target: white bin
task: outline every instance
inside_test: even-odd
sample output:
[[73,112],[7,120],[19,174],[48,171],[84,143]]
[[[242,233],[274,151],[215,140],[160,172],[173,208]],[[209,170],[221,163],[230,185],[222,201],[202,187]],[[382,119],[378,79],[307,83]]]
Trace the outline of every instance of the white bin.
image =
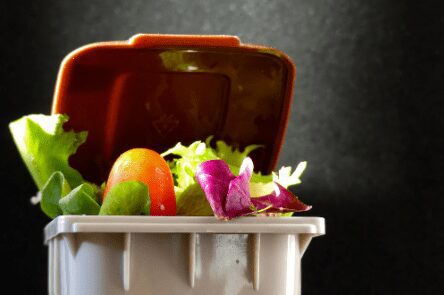
[[45,241],[49,249],[49,295],[66,295],[175,294],[250,295],[287,295],[300,294],[301,258],[312,238],[325,233],[324,219],[319,217],[247,217],[229,221],[220,221],[213,217],[89,216],[59,216],[45,227]]

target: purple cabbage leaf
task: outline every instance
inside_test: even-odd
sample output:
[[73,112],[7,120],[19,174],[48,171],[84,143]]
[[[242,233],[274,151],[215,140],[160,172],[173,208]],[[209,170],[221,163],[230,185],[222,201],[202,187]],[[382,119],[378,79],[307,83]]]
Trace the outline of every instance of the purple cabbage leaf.
[[271,193],[257,197],[251,197],[249,186],[254,167],[251,159],[247,156],[243,161],[237,177],[230,170],[229,166],[222,160],[210,160],[202,163],[197,167],[196,178],[206,197],[214,213],[217,218],[226,220],[242,216],[264,213],[268,214],[292,212],[300,212],[310,210],[311,206],[307,205],[302,202],[288,190],[277,182],[273,183],[274,188]]

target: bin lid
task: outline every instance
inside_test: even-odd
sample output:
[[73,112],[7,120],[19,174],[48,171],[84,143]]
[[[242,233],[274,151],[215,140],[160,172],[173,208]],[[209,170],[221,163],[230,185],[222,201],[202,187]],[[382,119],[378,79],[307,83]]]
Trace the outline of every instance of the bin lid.
[[122,152],[135,147],[145,147],[162,152],[180,142],[187,145],[196,140],[204,140],[211,135],[241,149],[250,144],[260,144],[264,147],[254,151],[251,156],[258,170],[268,174],[276,164],[283,139],[289,113],[295,74],[294,64],[283,52],[272,48],[241,43],[237,37],[230,36],[156,35],[138,34],[126,41],[96,43],[79,48],[68,55],[61,64],[53,100],[52,113],[65,113],[71,118],[64,128],[77,131],[88,130],[88,139],[69,160],[88,180],[98,182],[106,180],[110,168],[115,160]]

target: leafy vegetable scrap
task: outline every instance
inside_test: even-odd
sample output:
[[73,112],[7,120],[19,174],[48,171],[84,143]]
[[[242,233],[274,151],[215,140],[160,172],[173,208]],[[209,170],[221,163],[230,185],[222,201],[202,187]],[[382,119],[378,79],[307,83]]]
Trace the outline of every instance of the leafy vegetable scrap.
[[68,162],[68,158],[76,152],[79,146],[85,142],[87,137],[87,131],[77,133],[73,131],[63,131],[63,124],[70,119],[67,115],[56,114],[51,116],[41,115],[33,115],[25,116],[13,122],[9,125],[14,140],[21,156],[32,176],[39,190],[41,190],[46,182],[55,171],[61,171],[71,187],[76,187],[85,181],[79,172],[71,167]]
[[303,203],[295,196],[281,185],[274,182],[274,190],[269,194],[255,198],[250,195],[249,185],[253,170],[253,161],[248,157],[243,160],[239,175],[235,176],[230,170],[228,165],[222,160],[213,160],[207,161],[198,166],[196,177],[201,187],[205,193],[216,217],[223,219],[230,219],[236,217],[260,213],[275,213],[300,212],[309,210],[312,207]]
[[209,137],[206,141],[197,141],[185,147],[180,142],[160,155],[153,151],[145,148],[133,149],[122,154],[114,164],[107,182],[100,187],[85,180],[77,170],[70,166],[68,160],[86,140],[87,132],[64,131],[63,125],[69,118],[65,115],[56,114],[51,116],[39,115],[29,115],[10,123],[10,130],[19,151],[39,190],[38,197],[31,198],[33,203],[40,203],[41,210],[50,218],[68,214],[83,215],[154,215],[215,216],[222,219],[230,219],[241,216],[262,214],[284,216],[297,212],[308,211],[311,207],[303,203],[287,189],[291,186],[301,184],[300,178],[306,167],[306,162],[301,162],[294,171],[289,167],[283,167],[276,173],[265,175],[254,172],[254,165],[248,154],[263,146],[257,145],[250,145],[241,150],[234,148],[221,140],[215,141],[214,148],[210,144],[213,138]]
[[96,185],[85,181],[79,172],[70,166],[68,161],[69,157],[75,153],[79,146],[85,142],[87,137],[87,132],[64,131],[63,124],[70,119],[65,115],[57,114],[52,116],[40,115],[29,115],[10,123],[9,127],[19,152],[38,188],[40,198],[33,198],[33,202],[38,203],[40,200],[40,206],[43,212],[50,218],[54,218],[60,215],[114,215],[149,214],[149,206],[150,202],[148,189],[145,184],[135,181],[127,181],[115,186],[104,204],[100,205],[100,197],[103,190]]

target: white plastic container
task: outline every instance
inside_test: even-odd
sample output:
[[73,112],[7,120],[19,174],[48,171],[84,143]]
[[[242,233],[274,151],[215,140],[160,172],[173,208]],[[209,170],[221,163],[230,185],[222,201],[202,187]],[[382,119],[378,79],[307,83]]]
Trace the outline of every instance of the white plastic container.
[[312,238],[325,233],[324,219],[319,217],[298,217],[284,218],[262,217],[247,217],[226,222],[210,217],[86,216],[60,216],[45,227],[45,241],[49,249],[49,277],[48,286],[50,295],[78,295],[163,294],[262,295],[288,295],[301,294],[301,259]]

